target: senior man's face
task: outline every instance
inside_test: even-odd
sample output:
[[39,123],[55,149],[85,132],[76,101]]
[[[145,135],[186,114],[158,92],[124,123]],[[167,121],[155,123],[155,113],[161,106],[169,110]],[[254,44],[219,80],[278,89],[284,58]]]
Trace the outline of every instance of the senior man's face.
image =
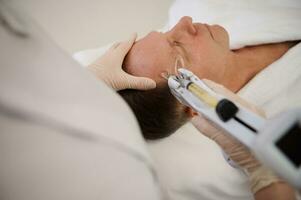
[[135,76],[143,76],[153,78],[157,83],[163,81],[162,72],[168,72],[174,75],[175,71],[174,68],[177,57],[181,57],[184,59],[185,67],[192,71],[201,78],[205,78],[213,80],[217,82],[223,77],[223,72],[227,62],[230,53],[229,46],[229,38],[225,29],[217,25],[210,26],[206,24],[196,23],[192,23],[192,19],[189,17],[183,17],[171,30],[165,33],[155,32],[151,32],[145,37],[135,43],[127,56],[124,64],[126,71]]

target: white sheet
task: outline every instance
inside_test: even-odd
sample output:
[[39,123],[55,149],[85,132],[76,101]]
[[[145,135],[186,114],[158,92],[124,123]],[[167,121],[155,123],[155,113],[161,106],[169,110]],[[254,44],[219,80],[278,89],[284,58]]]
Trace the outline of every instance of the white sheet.
[[[149,143],[149,148],[156,163],[157,169],[167,195],[173,199],[190,200],[195,199],[218,200],[216,199],[231,200],[252,199],[246,177],[239,171],[230,167],[224,160],[218,146],[214,143],[200,134],[191,124],[187,124],[170,137],[162,140]],[[188,15],[193,17],[197,21],[224,25],[229,32],[231,40],[231,48],[238,48],[247,45],[301,39],[301,12],[299,13],[301,2],[296,0],[269,0],[261,1],[257,0],[247,1],[231,0],[176,0],[169,13],[169,21],[166,27],[170,27],[176,23],[181,16]],[[249,82],[239,93],[248,100],[264,108],[269,117],[290,107],[301,106],[301,43],[293,48],[279,60],[268,67]],[[98,49],[79,52],[73,56],[85,66],[102,54],[107,47]]]
[[169,20],[166,28],[170,28],[174,26],[183,15],[191,16],[196,21],[211,24],[219,24],[226,28],[230,36],[230,45],[233,50],[247,45],[251,45],[275,42],[279,41],[296,40],[300,39],[301,27],[301,11],[301,2],[298,0],[247,0],[243,1],[239,0],[233,0],[229,1],[225,0],[176,0],[172,6],[169,13]]

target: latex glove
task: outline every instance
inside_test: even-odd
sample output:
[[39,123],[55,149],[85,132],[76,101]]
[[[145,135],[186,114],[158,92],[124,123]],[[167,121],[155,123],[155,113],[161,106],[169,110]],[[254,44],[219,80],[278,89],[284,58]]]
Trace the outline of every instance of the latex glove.
[[[192,121],[193,125],[204,134],[204,135],[213,140],[223,149],[234,162],[246,171],[249,177],[251,184],[251,189],[254,194],[261,189],[275,182],[281,181],[277,176],[276,176],[269,170],[262,166],[260,163],[248,149],[238,141],[217,127],[211,122],[207,120],[203,117],[199,115],[199,116],[193,118]],[[247,102],[221,85],[220,85],[208,80],[203,81],[214,91],[218,93],[223,95],[230,100],[264,117],[264,112],[257,107]]]
[[152,89],[156,87],[156,82],[150,78],[142,77],[136,77],[129,74],[125,72],[122,68],[122,64],[125,57],[128,52],[131,48],[135,41],[138,34],[134,33],[129,40],[114,44],[107,52],[88,67],[88,69],[94,73],[97,77],[102,80],[111,87],[116,90],[129,89],[134,89],[143,90]]

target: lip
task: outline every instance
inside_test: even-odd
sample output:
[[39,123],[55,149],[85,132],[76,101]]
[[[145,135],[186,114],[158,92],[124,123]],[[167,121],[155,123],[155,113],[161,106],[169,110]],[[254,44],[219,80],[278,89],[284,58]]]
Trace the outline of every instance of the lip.
[[204,24],[210,34],[212,38],[213,40],[214,38],[209,25],[208,24]]
[[193,24],[195,28],[198,26],[204,26],[206,28],[212,39],[214,39],[214,38],[209,25],[205,23],[204,24],[198,23],[200,24],[194,24],[196,23]]

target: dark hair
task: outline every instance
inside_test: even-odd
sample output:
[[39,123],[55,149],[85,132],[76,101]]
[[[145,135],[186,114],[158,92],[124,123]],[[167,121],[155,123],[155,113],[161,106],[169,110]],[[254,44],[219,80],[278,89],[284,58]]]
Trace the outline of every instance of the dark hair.
[[145,91],[129,89],[119,91],[119,93],[129,105],[133,111],[137,119],[143,134],[144,138],[149,139],[157,139],[166,137],[170,135],[174,132],[186,122],[187,122],[188,118],[187,112],[185,112],[186,107],[180,104],[177,100],[171,93],[167,84],[162,85],[157,85],[157,88],[150,90]]

